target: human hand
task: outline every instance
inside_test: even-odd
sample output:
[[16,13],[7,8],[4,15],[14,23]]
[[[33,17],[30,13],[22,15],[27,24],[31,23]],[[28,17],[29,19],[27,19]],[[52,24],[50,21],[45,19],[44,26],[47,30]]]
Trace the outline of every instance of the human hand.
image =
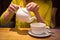
[[18,10],[19,6],[15,5],[16,4],[11,4],[8,8],[8,12],[10,13],[14,13]]
[[26,6],[29,11],[38,12],[39,7],[36,3],[32,2],[31,2],[26,5]]
[[27,4],[26,7],[29,11],[33,11],[36,17],[38,22],[40,22],[45,23],[43,19],[39,13],[38,10],[39,10],[39,6],[35,3],[33,2],[31,2]]

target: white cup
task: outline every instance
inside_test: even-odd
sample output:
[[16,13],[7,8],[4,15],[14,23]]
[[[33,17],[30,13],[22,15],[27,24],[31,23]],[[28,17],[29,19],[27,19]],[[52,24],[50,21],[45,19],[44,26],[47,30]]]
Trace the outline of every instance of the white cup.
[[40,34],[46,32],[46,24],[42,23],[31,23],[30,25],[31,29],[30,29],[32,33],[36,34]]

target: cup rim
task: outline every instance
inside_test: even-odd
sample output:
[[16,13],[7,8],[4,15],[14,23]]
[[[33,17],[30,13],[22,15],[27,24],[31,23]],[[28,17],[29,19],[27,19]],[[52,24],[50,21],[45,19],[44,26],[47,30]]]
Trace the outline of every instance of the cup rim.
[[[35,26],[40,27],[42,27],[40,26],[45,27],[47,25],[44,23],[38,22],[40,23],[32,23],[31,22],[30,27],[37,27]],[[41,24],[43,25],[38,26],[34,24],[39,24],[37,25]]]

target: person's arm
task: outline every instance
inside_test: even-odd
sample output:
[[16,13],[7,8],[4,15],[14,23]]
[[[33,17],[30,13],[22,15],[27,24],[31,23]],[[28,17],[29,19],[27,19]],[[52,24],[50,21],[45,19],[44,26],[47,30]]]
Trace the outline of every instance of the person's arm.
[[[12,0],[0,0],[0,25],[2,22],[6,22],[5,21],[3,18],[5,17],[2,17],[5,13],[6,10],[10,4]],[[3,12],[4,12],[4,13],[3,14]]]
[[34,12],[38,22],[40,22],[45,23],[43,19],[37,10],[36,12]]
[[1,24],[5,24],[4,25],[10,22],[11,18],[12,18],[13,14],[8,13],[10,12],[6,12],[2,14],[1,17]]
[[33,2],[31,2],[26,5],[26,6],[29,11],[33,11],[36,17],[38,22],[40,22],[45,23],[43,19],[39,13],[38,10],[39,10],[39,6],[35,3]]
[[5,24],[9,23],[11,19],[17,10],[18,8],[19,7],[14,4],[12,4],[8,7],[7,11],[2,14],[1,18],[2,20],[1,19],[1,24]]

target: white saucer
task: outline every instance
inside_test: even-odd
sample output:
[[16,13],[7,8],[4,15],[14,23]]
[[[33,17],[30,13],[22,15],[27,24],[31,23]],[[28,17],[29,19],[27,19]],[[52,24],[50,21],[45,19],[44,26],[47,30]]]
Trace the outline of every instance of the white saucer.
[[48,31],[42,34],[34,34],[31,30],[28,32],[31,36],[38,37],[47,37],[51,35],[51,31],[48,32]]

